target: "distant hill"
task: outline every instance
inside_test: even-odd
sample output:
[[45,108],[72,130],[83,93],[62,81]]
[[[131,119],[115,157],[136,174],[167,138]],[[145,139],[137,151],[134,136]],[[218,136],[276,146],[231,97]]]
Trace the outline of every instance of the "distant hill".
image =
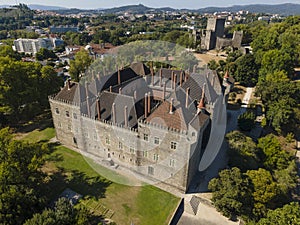
[[106,9],[100,10],[106,13],[113,13],[113,14],[117,13],[130,12],[140,14],[138,13],[143,13],[147,12],[152,9],[152,8],[145,6],[141,4],[137,5],[129,5],[125,6],[117,7]]
[[[148,7],[142,4],[134,5],[129,5],[118,7],[111,8],[107,9],[89,9],[91,10],[84,9],[73,9],[56,6],[34,5],[29,5],[29,8],[34,9],[47,10],[52,11],[56,11],[62,14],[78,13],[83,12],[88,12],[92,13],[99,12],[114,14],[129,12],[137,14],[142,14],[152,12],[178,11],[185,11],[203,13],[211,13],[225,11],[235,12],[239,11],[244,10],[254,13],[265,13],[285,15],[285,16],[290,15],[300,15],[300,4],[285,3],[283,4],[272,5],[264,4],[242,5],[236,5],[228,7],[211,7],[196,9],[176,9],[168,7],[158,8],[154,8]],[[0,8],[9,7],[8,5],[0,5]]]
[[209,7],[196,10],[199,13],[212,13],[218,11],[218,12],[223,11],[237,12],[238,11],[245,10],[254,13],[268,13],[272,14],[289,15],[300,15],[300,4],[285,3],[285,4],[272,5],[264,4],[243,5],[237,5],[229,7]]
[[65,7],[54,6],[50,6],[35,4],[31,4],[27,6],[29,7],[29,8],[33,10],[50,10],[48,11],[53,10],[57,10],[68,9]]

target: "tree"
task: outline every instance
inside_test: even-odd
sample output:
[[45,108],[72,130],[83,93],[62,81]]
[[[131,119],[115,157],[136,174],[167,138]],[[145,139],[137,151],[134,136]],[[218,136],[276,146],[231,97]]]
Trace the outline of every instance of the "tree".
[[0,57],[4,57],[9,56],[9,57],[14,59],[19,60],[21,59],[21,57],[19,53],[13,50],[11,46],[3,45],[5,46],[0,46]]
[[86,225],[90,224],[89,222],[90,212],[89,212],[84,208],[77,208],[71,204],[69,200],[65,198],[59,198],[55,204],[55,205],[54,209],[46,209],[40,213],[34,214],[33,217],[25,222],[24,225],[57,225],[55,224],[64,225]]
[[31,216],[33,212],[37,210],[43,201],[43,197],[39,192],[39,188],[43,180],[43,175],[40,171],[40,167],[44,162],[44,155],[50,151],[46,144],[31,144],[26,142],[14,140],[8,128],[0,129],[0,221],[4,224],[21,224],[27,218]]
[[56,72],[49,66],[42,67],[42,65],[38,63],[16,61],[8,57],[0,57],[0,112],[1,112],[10,117],[10,121],[14,121],[15,123],[23,119],[28,119],[35,115],[43,109],[48,106],[48,100],[47,96],[57,92],[62,83],[62,79],[58,77]]
[[294,109],[300,102],[300,85],[294,82],[290,81],[288,77],[286,72],[282,71],[277,71],[272,74],[267,74],[265,78],[261,78],[256,89],[258,94],[260,95],[263,101],[266,106],[267,111],[266,116],[269,122],[269,125],[271,125],[280,133],[282,126],[291,122]]
[[36,54],[36,59],[41,61],[43,60],[47,60],[49,59],[54,60],[58,58],[54,52],[53,51],[46,48],[41,48]]
[[252,87],[255,86],[258,80],[259,67],[258,66],[255,61],[255,59],[253,55],[251,54],[247,54],[240,57],[235,61],[236,67],[235,74],[234,72],[234,77],[236,81],[240,82],[240,84],[248,87]]
[[238,125],[241,130],[246,131],[250,131],[253,127],[254,129],[256,116],[253,111],[246,111],[246,112],[240,115],[239,114],[238,121]]
[[235,168],[223,170],[219,173],[219,177],[212,179],[209,183],[209,188],[213,193],[212,200],[216,208],[221,211],[223,215],[232,219],[233,219],[237,216],[242,215],[248,215],[251,211],[253,200],[251,194],[252,193],[249,179],[244,175],[241,172],[238,168],[234,167]]
[[75,58],[75,60],[71,60],[70,63],[70,67],[69,71],[72,78],[73,79],[78,82],[83,73],[84,73],[90,64],[91,64],[92,60],[89,55],[89,54],[85,49],[81,49],[80,51],[76,53]]
[[271,171],[276,170],[281,170],[286,169],[289,165],[290,160],[291,162],[291,155],[281,148],[280,142],[278,140],[273,134],[270,134],[258,140],[258,142],[257,147],[261,149],[264,154],[264,160],[263,158],[265,168],[266,168]]
[[296,225],[300,224],[300,216],[299,211],[300,213],[300,207],[299,203],[294,202],[290,202],[292,203],[285,205],[281,208],[276,209],[268,212],[266,218],[263,218],[258,221],[257,225],[281,225],[285,224],[292,225]]
[[289,198],[292,192],[297,186],[297,181],[299,177],[298,178],[297,171],[297,166],[294,160],[292,161],[290,161],[288,167],[284,169],[280,170],[275,170],[274,173],[274,178],[275,178],[282,193],[284,201],[285,200],[289,200]]
[[253,196],[254,202],[255,200],[253,211],[253,213],[256,219],[258,219],[266,215],[267,209],[276,207],[276,202],[277,198],[280,193],[280,191],[270,172],[264,169],[260,168],[257,170],[251,170],[247,171],[247,174],[251,180],[254,188]]
[[251,138],[238,131],[229,132],[226,136],[229,146],[229,165],[233,167],[238,167],[241,171],[245,172],[250,169],[257,169],[260,164],[260,161],[257,146],[256,148],[256,143],[253,142]]

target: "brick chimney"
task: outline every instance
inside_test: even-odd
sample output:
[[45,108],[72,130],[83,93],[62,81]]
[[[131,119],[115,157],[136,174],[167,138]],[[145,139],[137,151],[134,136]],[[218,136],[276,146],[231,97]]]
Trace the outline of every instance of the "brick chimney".
[[163,101],[165,101],[166,91],[166,82],[164,82],[163,89]]
[[88,82],[85,82],[85,87],[86,95],[86,99],[87,111],[89,118],[91,116],[90,109],[89,93],[88,88]]
[[160,78],[159,85],[161,88],[162,82],[162,69],[160,69]]
[[183,75],[183,71],[181,71],[180,74],[180,88],[182,85]]
[[111,93],[112,91],[112,87],[111,85],[109,89],[110,91]]
[[69,91],[71,88],[71,80],[69,78],[67,81],[67,87]]
[[121,80],[120,69],[118,69],[118,85],[122,84],[121,83]]
[[193,73],[196,73],[197,65],[194,65],[193,68]]
[[96,103],[97,107],[98,119],[100,122],[101,118],[101,112],[100,99],[98,96],[97,99]]
[[116,106],[114,102],[112,105],[112,114],[111,112],[112,116],[112,119],[114,124],[116,124]]
[[128,108],[126,105],[124,108],[124,126],[127,127],[128,127]]
[[173,80],[174,84],[173,87],[174,85],[174,90],[176,90],[177,80],[177,76],[178,75],[174,74],[174,82]]
[[151,70],[151,80],[152,78],[151,83],[153,87],[154,85],[154,77],[153,64],[152,65],[152,66],[150,70]]
[[148,100],[147,95],[147,93],[145,93],[144,104],[144,114],[146,119],[148,115],[147,104]]
[[148,114],[150,114],[151,108],[151,92],[148,92],[148,103],[147,110]]
[[185,107],[188,108],[189,102],[189,93],[190,89],[189,86],[186,90],[186,102]]
[[174,100],[175,99],[171,98],[170,103],[169,115],[170,114],[174,114],[173,108]]

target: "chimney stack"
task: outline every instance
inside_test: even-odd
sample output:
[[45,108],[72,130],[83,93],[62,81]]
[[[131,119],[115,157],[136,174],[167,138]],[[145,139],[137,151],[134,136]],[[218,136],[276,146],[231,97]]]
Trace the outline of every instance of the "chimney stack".
[[118,67],[118,85],[122,84],[121,83],[121,78],[120,75],[121,77],[120,73],[120,69]]
[[174,74],[174,90],[176,90],[177,80],[177,76],[178,75]]
[[113,123],[116,124],[116,106],[114,102],[112,105],[112,115]]
[[159,84],[161,88],[162,82],[162,69],[160,69],[160,81]]
[[71,80],[69,79],[67,81],[67,85],[69,91],[71,88]]
[[97,102],[97,107],[98,119],[100,122],[101,118],[101,112],[100,99],[101,98],[97,97],[97,101],[96,104]]
[[165,101],[166,91],[166,82],[164,82],[163,89],[163,101]]
[[112,87],[111,85],[109,89],[110,91],[111,93],[112,91]]
[[180,88],[182,86],[183,72],[182,70],[180,73]]
[[190,89],[189,86],[186,90],[186,103],[185,107],[188,108],[189,102],[189,93]]
[[124,126],[127,127],[128,127],[128,108],[126,105],[124,108]]
[[145,93],[144,106],[144,114],[146,119],[148,115],[147,112],[148,112],[147,108],[147,104],[148,98],[147,97],[147,93]]
[[86,97],[86,101],[87,109],[88,117],[90,117],[91,116],[90,112],[90,108],[89,95],[88,86],[88,82],[85,82]]
[[174,71],[171,71],[171,89],[173,89],[174,83]]
[[174,114],[173,107],[173,103],[174,99],[172,98],[171,97],[170,105],[169,114]]
[[150,114],[151,108],[151,94],[152,93],[148,92],[148,107],[147,105],[148,109],[147,107],[148,111],[147,109],[148,114]]
[[120,86],[119,90],[119,94],[122,94],[122,88]]
[[194,65],[193,68],[193,73],[196,73],[197,65]]
[[152,81],[151,82],[153,87],[154,85],[154,74],[153,67],[151,67],[151,74],[152,78],[151,76]]

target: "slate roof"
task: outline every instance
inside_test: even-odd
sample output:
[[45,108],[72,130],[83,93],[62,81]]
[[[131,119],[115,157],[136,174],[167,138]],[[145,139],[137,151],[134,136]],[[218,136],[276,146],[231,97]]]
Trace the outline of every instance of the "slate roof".
[[[135,103],[133,97],[119,94],[111,92],[104,91],[99,95],[100,100],[101,116],[101,120],[105,120],[113,122],[112,109],[113,103],[115,103],[116,111],[116,123],[119,124],[123,124],[124,126],[125,121],[125,117],[124,110],[125,106],[127,106],[128,114],[128,123],[129,127],[134,127],[137,123],[137,118],[136,114]],[[97,105],[95,101],[91,107],[92,111],[91,110],[92,117],[98,118],[97,107]]]
[[190,88],[190,95],[192,99],[196,99],[198,102],[201,98],[202,93],[202,89],[205,83],[205,98],[206,102],[213,102],[217,99],[218,95],[212,86],[210,81],[208,79],[204,74],[192,73],[189,77],[189,79],[182,85],[183,89]]
[[131,68],[137,75],[144,76],[148,75],[152,72],[150,70],[144,63],[140,62],[135,62],[137,63],[132,63],[130,67],[131,67]]
[[53,98],[56,100],[62,100],[67,101],[71,103],[74,102],[74,98],[77,90],[78,84],[79,83],[71,82],[71,87],[68,91],[68,86],[66,85],[62,88],[60,92]]

